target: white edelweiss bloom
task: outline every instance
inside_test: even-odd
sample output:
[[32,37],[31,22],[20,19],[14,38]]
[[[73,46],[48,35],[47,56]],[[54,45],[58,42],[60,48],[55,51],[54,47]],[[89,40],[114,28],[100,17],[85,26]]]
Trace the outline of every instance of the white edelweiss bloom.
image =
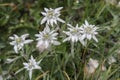
[[20,38],[18,35],[14,34],[14,35],[9,37],[9,39],[10,39],[14,41],[10,42],[11,43],[9,44],[14,46],[14,50],[17,54],[18,52],[18,51],[22,49],[24,45],[32,42],[32,41],[34,41],[29,39],[25,40],[29,35],[30,34],[25,34],[20,36]]
[[53,24],[57,24],[57,21],[64,23],[66,22],[58,17],[61,15],[60,12],[60,10],[64,7],[60,7],[55,9],[49,8],[51,9],[45,8],[44,7],[45,12],[41,12],[42,15],[44,16],[46,16],[42,19],[41,24],[44,24],[46,21],[46,24],[54,26],[53,25]]
[[89,72],[90,74],[94,72],[99,65],[98,61],[91,58],[90,58],[88,63],[86,67],[85,68],[88,74]]
[[80,27],[80,31],[82,35],[82,39],[86,39],[91,40],[93,38],[97,43],[98,41],[97,39],[96,36],[98,33],[96,30],[99,28],[95,27],[95,25],[90,25],[87,20],[85,20],[85,24],[84,24]]
[[112,63],[116,62],[116,59],[112,56],[108,58],[108,64],[112,64]]
[[59,34],[54,31],[56,30],[52,30],[52,32],[49,27],[50,26],[46,26],[42,32],[39,32],[39,34],[35,34],[35,36],[39,38],[36,39],[38,42],[36,47],[40,50],[41,50],[41,52],[44,50],[49,48],[52,44],[55,45],[60,45],[60,42],[58,42],[56,36]]
[[36,61],[33,57],[32,55],[30,60],[29,58],[29,62],[27,63],[23,63],[25,70],[26,68],[29,72],[29,74],[30,80],[32,79],[32,71],[35,69],[40,69],[42,68],[38,65],[41,63],[42,59],[40,61],[36,62]]
[[76,27],[71,26],[73,25],[67,24],[69,26],[68,29],[70,31],[63,31],[63,33],[65,33],[68,37],[63,40],[63,42],[70,41],[71,40],[74,44],[74,42],[78,42],[79,40],[84,46],[85,43],[82,39],[81,37],[80,28],[79,28],[77,23]]

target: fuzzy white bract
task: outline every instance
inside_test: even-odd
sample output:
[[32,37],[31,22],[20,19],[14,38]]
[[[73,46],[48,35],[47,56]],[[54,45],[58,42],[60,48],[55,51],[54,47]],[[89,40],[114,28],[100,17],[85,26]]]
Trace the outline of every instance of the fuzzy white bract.
[[88,64],[87,62],[87,66],[85,68],[88,74],[89,72],[90,74],[94,72],[99,65],[98,61],[91,58],[90,57]]
[[34,40],[28,39],[26,41],[26,39],[29,35],[30,34],[25,34],[20,36],[20,38],[18,35],[14,34],[14,35],[9,37],[9,39],[10,39],[14,41],[10,42],[11,43],[9,44],[14,46],[14,49],[15,53],[19,53],[17,52],[22,49],[24,45],[32,42]]
[[85,20],[85,24],[84,24],[80,27],[80,31],[82,35],[82,39],[86,39],[91,40],[93,38],[97,43],[98,41],[97,39],[96,36],[98,33],[96,30],[99,28],[94,26],[96,25],[93,25],[89,24],[87,20]]
[[61,15],[60,12],[60,10],[64,7],[60,7],[55,9],[49,8],[51,9],[45,8],[44,7],[45,12],[41,12],[42,15],[45,16],[41,21],[41,24],[44,24],[46,22],[47,25],[52,25],[53,27],[53,24],[57,24],[57,21],[64,23],[66,22],[58,17]]
[[36,62],[36,61],[33,57],[32,55],[30,60],[29,58],[29,62],[27,63],[23,63],[25,70],[26,68],[29,72],[29,76],[30,80],[32,79],[32,73],[33,69],[40,69],[42,68],[38,65],[41,63],[42,59],[40,61]]
[[73,26],[69,24],[66,25],[70,26],[68,28],[69,31],[63,31],[63,33],[65,33],[68,37],[63,40],[63,42],[70,41],[74,42],[72,43],[80,41],[84,46],[85,42],[82,40],[80,30],[80,26],[79,28],[77,23],[76,27]]
[[36,46],[41,52],[44,51],[44,50],[49,48],[52,44],[55,45],[60,45],[60,42],[56,40],[58,39],[56,38],[58,34],[58,32],[57,34],[55,30],[50,30],[49,26],[46,26],[42,32],[39,32],[39,34],[35,34],[35,36],[39,38],[35,39],[38,41],[37,46]]

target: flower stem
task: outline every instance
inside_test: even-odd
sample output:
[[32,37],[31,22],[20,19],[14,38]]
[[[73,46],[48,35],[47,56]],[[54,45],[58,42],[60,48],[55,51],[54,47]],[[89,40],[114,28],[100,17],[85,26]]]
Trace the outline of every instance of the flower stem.
[[75,43],[71,42],[71,54],[74,59],[74,44]]
[[22,48],[21,55],[27,62],[28,60],[28,56],[26,56],[24,49],[25,48]]

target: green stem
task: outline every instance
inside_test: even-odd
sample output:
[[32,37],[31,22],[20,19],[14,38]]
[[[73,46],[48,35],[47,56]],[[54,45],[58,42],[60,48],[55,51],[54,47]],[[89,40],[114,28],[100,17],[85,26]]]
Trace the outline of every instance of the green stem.
[[24,48],[22,48],[21,55],[26,61],[28,61],[28,57],[25,53]]
[[55,56],[58,67],[58,69],[60,73],[62,80],[64,80],[64,78],[62,74],[62,71],[60,69],[61,67],[59,62],[58,59],[56,52],[55,51]]
[[75,43],[71,42],[71,55],[74,59],[74,44]]

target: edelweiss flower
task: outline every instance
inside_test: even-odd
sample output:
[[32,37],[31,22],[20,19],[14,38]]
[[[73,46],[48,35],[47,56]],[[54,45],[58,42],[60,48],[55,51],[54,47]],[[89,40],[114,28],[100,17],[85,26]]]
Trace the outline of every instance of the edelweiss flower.
[[10,42],[11,43],[9,44],[14,46],[14,50],[17,54],[18,52],[18,51],[22,49],[24,45],[32,42],[34,40],[27,39],[29,40],[25,40],[25,37],[26,39],[29,35],[30,34],[25,34],[21,36],[20,37],[15,34],[13,36],[9,37],[9,38],[14,41]]
[[88,63],[86,67],[85,68],[87,73],[91,73],[90,74],[94,72],[99,65],[98,61],[91,58],[90,58]]
[[40,61],[36,62],[36,61],[33,57],[32,55],[31,58],[28,63],[23,63],[25,70],[26,68],[29,72],[29,74],[30,80],[32,79],[32,70],[35,69],[40,69],[42,68],[38,65],[41,63],[42,59]]
[[44,50],[49,48],[51,44],[56,45],[60,45],[60,42],[58,42],[56,36],[59,34],[54,31],[56,30],[52,30],[52,32],[49,27],[50,26],[46,26],[42,32],[39,32],[39,34],[35,34],[36,37],[39,37],[35,40],[38,40],[37,46],[36,47],[42,52]]
[[71,40],[74,44],[74,42],[78,42],[79,40],[84,46],[84,42],[81,37],[80,28],[79,28],[77,23],[76,27],[71,26],[73,25],[68,24],[69,28],[68,27],[69,31],[63,31],[68,37],[67,38],[63,40],[63,42],[70,41]]
[[93,38],[97,43],[98,41],[95,35],[97,35],[99,33],[95,31],[99,28],[95,27],[95,25],[91,25],[88,23],[89,22],[85,20],[85,24],[83,24],[80,28],[81,31],[80,31],[82,34],[82,39],[86,39],[91,40]]
[[49,24],[53,26],[53,24],[57,24],[57,21],[59,21],[63,23],[65,23],[65,21],[59,18],[60,14],[61,16],[60,11],[63,7],[60,7],[55,9],[49,8],[51,9],[44,8],[45,12],[41,12],[42,15],[45,16],[42,20],[41,23],[42,24],[46,22],[48,22],[45,24],[48,24],[49,26]]

